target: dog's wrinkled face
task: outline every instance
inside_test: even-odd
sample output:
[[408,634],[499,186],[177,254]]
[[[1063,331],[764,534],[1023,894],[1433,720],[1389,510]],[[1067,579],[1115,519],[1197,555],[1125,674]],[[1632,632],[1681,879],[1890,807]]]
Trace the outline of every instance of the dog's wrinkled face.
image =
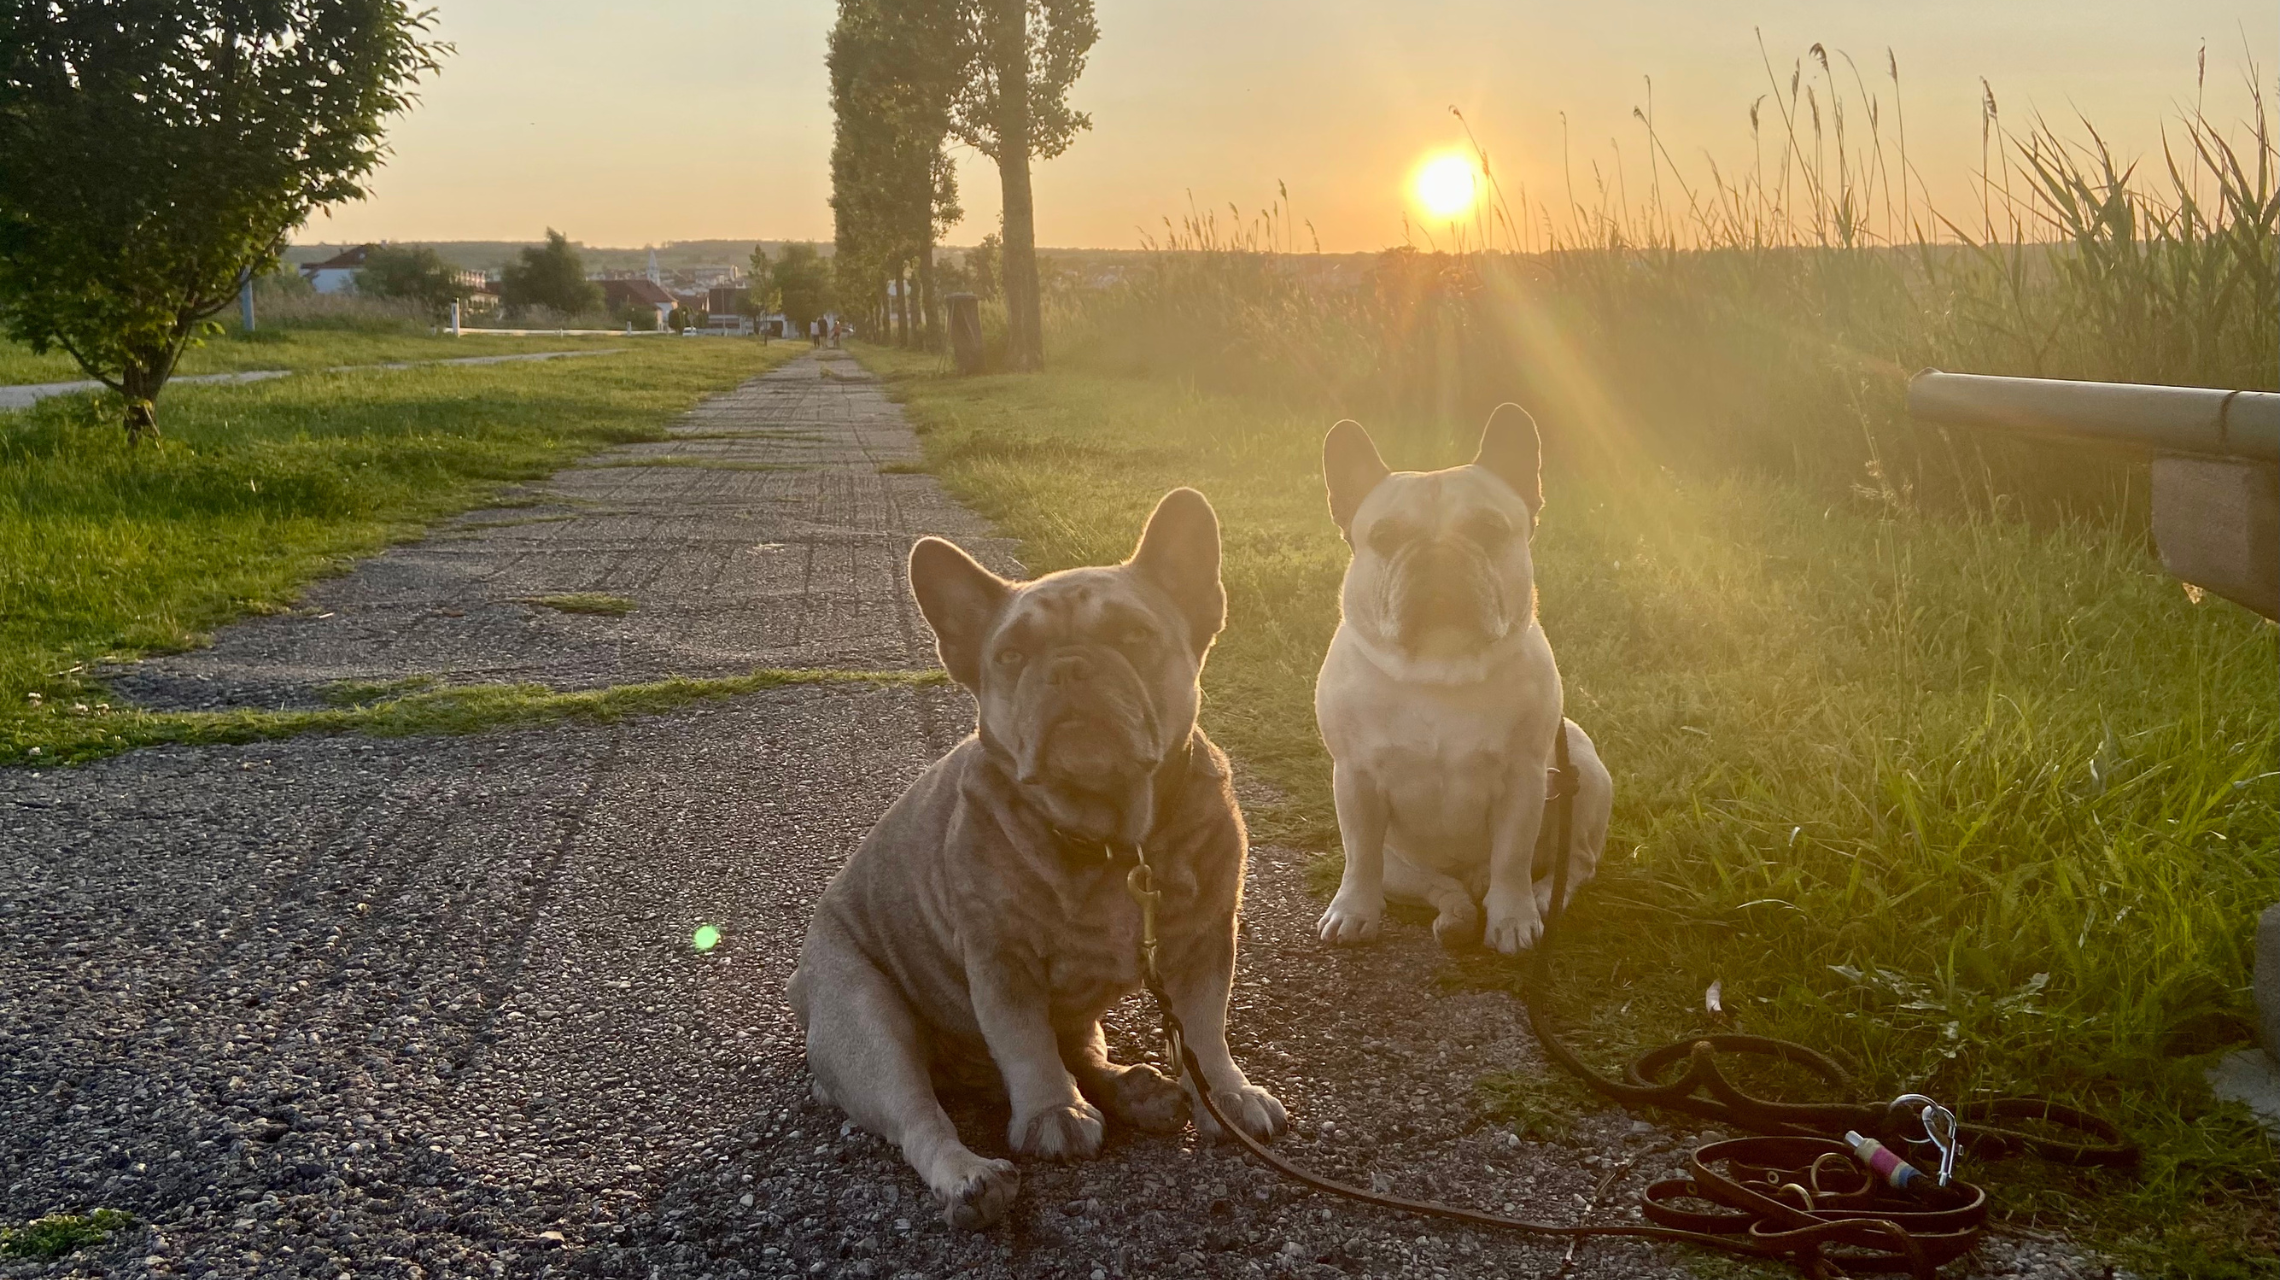
[[1090,841],[1139,842],[1155,822],[1158,775],[1180,752],[1193,732],[1199,698],[1197,681],[1204,656],[1224,619],[1218,523],[1209,503],[1194,490],[1180,489],[1160,501],[1132,558],[1121,565],[1067,570],[1021,585],[997,578],[948,541],[923,539],[912,549],[911,583],[950,675],[977,697],[980,738],[999,757],[1031,803],[1063,832]]
[[1506,404],[1491,415],[1473,464],[1432,472],[1389,472],[1365,430],[1351,420],[1339,423],[1325,440],[1324,467],[1332,513],[1354,550],[1341,597],[1346,621],[1375,646],[1419,660],[1463,660],[1526,628],[1535,611],[1529,541],[1541,503],[1538,438],[1533,420],[1516,405]]

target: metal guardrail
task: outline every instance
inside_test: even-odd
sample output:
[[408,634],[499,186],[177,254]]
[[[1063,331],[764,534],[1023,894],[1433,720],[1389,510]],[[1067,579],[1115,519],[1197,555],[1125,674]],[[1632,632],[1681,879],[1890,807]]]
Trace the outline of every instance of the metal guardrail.
[[2043,435],[2098,439],[2159,452],[2280,461],[2280,393],[1958,374],[1927,369],[1910,379],[1907,408],[1918,420],[1950,426],[2000,429]]
[[1997,430],[2126,446],[2152,454],[2153,531],[2163,565],[2173,576],[2272,618],[2280,615],[2280,393],[1955,374],[1928,369],[1911,378],[1907,399],[1910,412],[1917,420],[1948,427]]

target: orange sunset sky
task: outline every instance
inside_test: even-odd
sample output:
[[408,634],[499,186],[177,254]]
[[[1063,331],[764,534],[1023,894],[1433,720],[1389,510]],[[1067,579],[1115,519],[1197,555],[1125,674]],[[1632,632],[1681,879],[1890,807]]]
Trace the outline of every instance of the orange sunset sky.
[[[1389,5],[1344,0],[1099,0],[1100,41],[1073,98],[1095,123],[1065,156],[1037,167],[1038,242],[1051,246],[1130,247],[1189,202],[1256,211],[1283,180],[1326,251],[1374,250],[1403,240],[1403,216],[1418,213],[1408,179],[1421,158],[1462,141],[1449,105],[1463,109],[1508,187],[1563,202],[1561,113],[1565,112],[1578,197],[1589,205],[1592,161],[1612,176],[1619,147],[1633,199],[1647,184],[1645,135],[1631,114],[1653,92],[1657,129],[1691,181],[1707,177],[1706,151],[1730,171],[1752,163],[1747,107],[1769,87],[1757,30],[1781,79],[1814,42],[1852,54],[1871,91],[1889,100],[1886,48],[1899,62],[1911,158],[1943,210],[1977,209],[1969,175],[1979,162],[1982,76],[2014,129],[2038,111],[2072,133],[2085,115],[2124,156],[2159,161],[2162,125],[2196,97],[2195,53],[2208,45],[2207,109],[2227,123],[2250,114],[2244,79],[2253,58],[2268,88],[2280,42],[2280,6],[2231,0],[1857,3],[1700,3],[1681,0]],[[622,246],[701,238],[831,238],[827,162],[832,132],[822,53],[835,8],[825,0],[543,0],[441,0],[438,32],[458,49],[392,134],[394,154],[369,200],[314,217],[299,240],[533,239],[551,225],[588,244]],[[968,244],[996,226],[998,177],[985,157],[961,153],[964,222],[947,239]]]

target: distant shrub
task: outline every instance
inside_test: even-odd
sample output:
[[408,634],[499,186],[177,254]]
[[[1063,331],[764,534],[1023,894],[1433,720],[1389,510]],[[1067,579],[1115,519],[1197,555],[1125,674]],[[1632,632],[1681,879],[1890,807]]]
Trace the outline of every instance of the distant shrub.
[[447,315],[452,302],[465,299],[471,291],[460,281],[458,269],[443,259],[430,245],[373,245],[367,254],[364,266],[356,274],[357,293],[371,297],[407,300],[421,304],[430,314],[439,318]]
[[255,291],[257,333],[262,329],[313,329],[384,333],[426,332],[434,327],[437,320],[427,304],[416,299],[375,297],[353,293],[318,293],[305,287],[301,290]]
[[563,234],[549,227],[544,245],[526,247],[505,267],[500,280],[501,300],[511,315],[544,309],[569,315],[601,310],[602,290],[587,279],[581,255]]

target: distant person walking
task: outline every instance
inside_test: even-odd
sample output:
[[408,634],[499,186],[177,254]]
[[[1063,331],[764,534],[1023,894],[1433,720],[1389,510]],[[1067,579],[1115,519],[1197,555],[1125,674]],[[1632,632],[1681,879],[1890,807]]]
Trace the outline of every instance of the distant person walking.
[[840,348],[841,326],[838,319],[834,318],[830,321],[829,328],[830,346],[835,349]]
[[820,320],[811,319],[808,328],[808,333],[811,343],[811,347],[819,347],[821,343],[821,324]]

